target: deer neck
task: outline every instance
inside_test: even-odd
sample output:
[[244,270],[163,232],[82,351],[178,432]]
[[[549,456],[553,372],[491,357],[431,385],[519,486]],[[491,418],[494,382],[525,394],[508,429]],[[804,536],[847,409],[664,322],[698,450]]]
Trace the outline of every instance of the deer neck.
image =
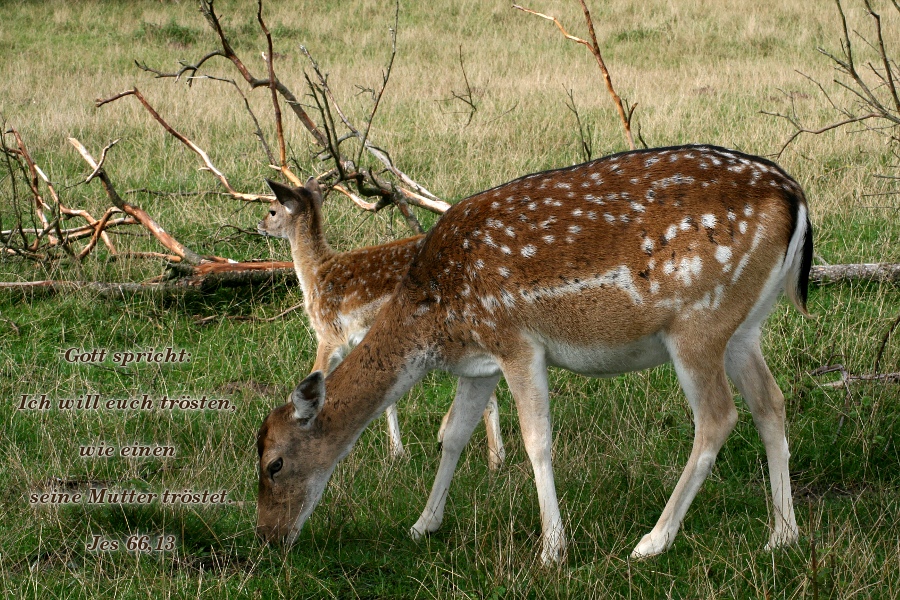
[[289,239],[293,261],[305,298],[310,298],[310,292],[314,286],[320,266],[335,255],[334,251],[330,247],[324,235],[320,216],[317,212],[304,218],[296,219]]
[[422,333],[408,323],[401,324],[390,318],[382,318],[351,353],[345,358],[325,380],[326,399],[318,419],[326,436],[335,441],[340,458],[347,453],[367,425],[404,394],[434,367],[430,347]]

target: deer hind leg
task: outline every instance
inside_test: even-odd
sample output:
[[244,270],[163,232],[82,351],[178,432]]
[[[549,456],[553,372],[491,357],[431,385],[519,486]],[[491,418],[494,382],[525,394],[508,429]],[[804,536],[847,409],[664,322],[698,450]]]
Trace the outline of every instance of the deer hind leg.
[[695,429],[692,451],[682,474],[655,527],[640,542],[631,553],[632,559],[656,555],[666,550],[671,546],[689,507],[713,466],[719,450],[736,423],[737,413],[725,374],[722,351],[716,352],[710,357],[708,343],[701,346],[707,352],[703,355],[695,354],[697,339],[687,339],[681,344],[669,342],[669,350],[679,380],[693,412]]
[[446,426],[443,430],[441,459],[431,492],[421,516],[410,530],[410,535],[415,539],[421,538],[424,534],[436,531],[441,525],[448,491],[459,459],[463,449],[469,440],[481,414],[499,380],[499,375],[481,378],[460,378],[455,398],[450,410],[445,417]]
[[542,542],[541,561],[546,566],[564,561],[566,548],[565,532],[559,510],[552,464],[552,433],[545,358],[542,348],[529,347],[529,351],[515,360],[504,363],[504,374],[516,404],[524,445],[533,468],[539,503],[542,527]]
[[[498,471],[503,465],[506,454],[500,429],[499,416],[499,410],[496,396],[493,392],[483,413],[483,419],[486,428],[487,440],[488,466],[491,471]],[[438,434],[438,442],[442,445],[445,430],[450,416],[449,410],[444,416]]]
[[788,467],[789,452],[785,432],[784,397],[767,366],[759,345],[759,330],[755,329],[745,334],[737,333],[728,344],[725,363],[727,372],[750,408],[755,424],[766,449],[774,511],[774,524],[771,536],[766,546],[767,550],[795,543],[799,535],[793,505],[790,477]]

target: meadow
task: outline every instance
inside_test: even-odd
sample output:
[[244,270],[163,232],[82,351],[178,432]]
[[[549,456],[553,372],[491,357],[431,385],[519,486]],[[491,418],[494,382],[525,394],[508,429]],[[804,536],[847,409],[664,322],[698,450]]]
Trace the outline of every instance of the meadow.
[[[811,287],[809,320],[781,300],[765,326],[764,354],[786,398],[792,474],[801,541],[787,550],[763,551],[772,518],[763,448],[744,403],[735,393],[740,418],[668,553],[644,561],[629,560],[629,552],[656,521],[688,457],[693,431],[690,411],[670,366],[602,381],[551,371],[555,475],[570,544],[566,565],[548,570],[538,563],[540,520],[530,463],[521,444],[515,408],[504,382],[498,392],[507,460],[499,472],[488,471],[483,426],[477,429],[456,473],[442,530],[418,543],[405,533],[421,512],[440,458],[436,432],[454,392],[454,378],[434,372],[398,404],[407,459],[389,460],[383,420],[374,421],[336,471],[320,504],[291,550],[261,546],[255,536],[256,432],[263,419],[311,368],[317,343],[301,310],[273,322],[237,320],[236,316],[270,317],[302,301],[297,286],[256,286],[166,297],[144,294],[104,297],[87,290],[61,294],[0,292],[0,589],[6,598],[900,598],[900,385],[879,382],[830,387],[839,374],[811,375],[819,367],[840,363],[852,373],[870,373],[900,306],[897,284],[857,282]],[[90,169],[65,140],[73,135],[95,154],[117,138],[104,166],[119,190],[195,251],[237,259],[289,260],[288,243],[237,232],[254,230],[266,207],[225,197],[194,155],[160,128],[136,101],[125,99],[96,110],[93,101],[136,86],[168,121],[206,150],[239,191],[265,193],[264,177],[273,177],[240,97],[221,81],[156,79],[135,67],[135,60],[169,71],[216,48],[217,40],[192,1],[0,2],[0,120],[17,129],[68,205],[100,214],[109,203],[98,182],[81,184]],[[404,171],[449,203],[527,173],[582,162],[582,147],[568,92],[576,104],[595,157],[628,149],[591,54],[547,23],[494,0],[401,2],[394,68],[370,135]],[[760,155],[774,155],[794,130],[787,122],[761,113],[794,111],[804,123],[818,127],[835,120],[835,112],[808,76],[824,84],[838,104],[854,101],[849,91],[833,84],[834,69],[817,48],[840,49],[840,17],[832,3],[650,0],[590,3],[600,44],[618,92],[637,106],[634,123],[649,146],[706,142]],[[900,262],[900,187],[877,174],[897,174],[896,159],[882,137],[851,127],[797,139],[777,160],[807,191],[819,262]],[[387,1],[266,3],[265,16],[274,38],[279,78],[300,95],[309,64],[299,45],[314,54],[348,113],[364,122],[382,75],[388,59],[395,5]],[[0,255],[0,281],[62,280],[143,281],[165,273],[165,263],[149,259],[115,259],[101,246],[80,264],[64,256],[44,262]],[[338,251],[383,242],[410,234],[396,209],[366,214],[336,193],[325,199],[328,238]],[[91,488],[227,492],[228,504],[31,505],[29,495],[56,489],[85,492]],[[88,395],[127,400],[143,396],[228,399],[228,410],[61,410],[56,403]],[[252,1],[215,4],[232,42],[257,77],[264,74],[264,43]],[[162,364],[71,363],[66,350],[143,351],[170,347],[190,354],[190,359]],[[298,175],[321,173],[308,132],[283,108],[286,138]],[[102,444],[119,448],[134,444],[174,447],[174,457],[81,457],[79,449]],[[578,2],[543,0],[527,7],[556,16],[576,35],[586,36]],[[174,545],[147,552],[89,550],[94,537],[123,542],[143,535]],[[113,235],[120,251],[161,251],[156,241],[135,227]],[[274,139],[269,92],[244,88],[271,144]],[[879,371],[900,371],[899,328],[884,344]],[[15,220],[9,176],[0,179],[0,230]],[[887,44],[900,39],[900,19],[888,2],[873,3],[884,12]],[[847,21],[871,35],[862,2],[846,0]],[[206,73],[235,79],[234,67],[222,59],[207,62]],[[47,411],[19,407],[43,393],[54,403]],[[468,80],[474,108],[459,100]],[[437,217],[417,212],[426,227]]]

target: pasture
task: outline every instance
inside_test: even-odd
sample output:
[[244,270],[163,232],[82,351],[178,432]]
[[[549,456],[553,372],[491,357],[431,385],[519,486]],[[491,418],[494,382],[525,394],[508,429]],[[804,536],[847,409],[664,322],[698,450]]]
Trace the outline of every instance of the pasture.
[[[440,457],[436,434],[454,393],[455,378],[434,372],[397,404],[407,458],[390,460],[383,418],[375,421],[335,472],[318,507],[290,551],[260,545],[255,536],[258,426],[311,369],[317,340],[302,310],[271,322],[234,318],[274,316],[303,301],[299,287],[278,285],[223,289],[210,294],[100,296],[89,290],[52,294],[0,292],[0,591],[8,598],[900,598],[900,385],[880,381],[833,387],[840,374],[811,375],[819,367],[840,364],[852,373],[900,371],[900,327],[886,335],[900,313],[898,284],[859,282],[811,286],[808,320],[781,299],[766,324],[762,350],[786,398],[792,481],[801,541],[789,549],[765,552],[771,518],[764,450],[745,405],[735,393],[740,418],[668,553],[642,561],[629,560],[629,552],[656,521],[688,457],[693,436],[692,416],[670,365],[601,381],[550,370],[556,484],[570,545],[566,565],[548,570],[539,564],[540,519],[531,467],[522,445],[514,405],[504,381],[497,390],[507,463],[497,473],[487,470],[484,427],[478,427],[458,466],[441,530],[417,543],[406,534],[424,506]],[[73,135],[95,154],[115,138],[104,167],[119,190],[197,252],[237,259],[290,260],[287,242],[251,235],[267,207],[222,196],[214,178],[132,98],[94,109],[94,101],[136,86],[167,121],[205,149],[238,191],[266,193],[264,178],[273,176],[240,97],[222,81],[154,79],[133,61],[170,71],[217,48],[217,40],[192,1],[0,2],[0,119],[17,129],[67,205],[100,214],[109,203],[98,182],[80,184],[91,170],[65,140]],[[576,106],[595,158],[628,148],[591,54],[562,37],[552,24],[493,0],[436,0],[400,3],[396,60],[370,135],[406,173],[449,203],[527,173],[583,162],[578,126],[567,102]],[[816,48],[840,50],[840,16],[830,2],[591,2],[598,39],[618,93],[637,106],[633,123],[649,146],[710,143],[764,156],[775,154],[794,131],[788,122],[760,112],[791,112],[813,129],[839,119],[811,78],[823,83],[836,103],[850,105],[853,95],[832,83],[833,65]],[[900,262],[900,189],[897,184],[897,157],[881,137],[851,127],[800,138],[776,160],[802,185],[808,197],[818,260],[833,263]],[[277,75],[300,96],[310,49],[351,118],[363,123],[390,56],[394,3],[362,0],[265,4],[264,11],[275,42]],[[165,273],[161,260],[114,258],[101,246],[80,263],[65,256],[45,262],[0,255],[0,281],[73,280],[141,282]],[[336,251],[380,243],[410,235],[397,209],[366,214],[335,192],[325,199],[326,233]],[[257,76],[263,76],[266,43],[256,22],[256,3],[230,1],[215,5],[231,42]],[[304,178],[327,168],[311,158],[311,137],[283,106],[287,148]],[[587,37],[578,2],[547,0],[527,7],[556,16],[576,35]],[[160,252],[159,244],[139,228],[122,229],[113,237],[120,252]],[[271,144],[275,140],[269,93],[240,83]],[[6,230],[16,217],[8,171],[0,171],[0,218]],[[889,47],[900,38],[900,16],[888,2],[879,2]],[[846,0],[847,21],[870,35],[863,3]],[[175,359],[114,361],[113,352],[166,352]],[[233,65],[218,57],[203,67],[207,74],[237,78]],[[133,498],[110,503],[95,490],[133,490]],[[85,494],[81,502],[40,501],[40,494]],[[76,354],[102,349],[103,360],[71,361]],[[83,447],[116,449],[108,456],[83,456]],[[144,552],[124,548],[143,536],[152,547]],[[119,542],[119,549],[92,547],[103,541]],[[162,409],[162,397],[185,401]],[[419,211],[426,228],[437,217]]]

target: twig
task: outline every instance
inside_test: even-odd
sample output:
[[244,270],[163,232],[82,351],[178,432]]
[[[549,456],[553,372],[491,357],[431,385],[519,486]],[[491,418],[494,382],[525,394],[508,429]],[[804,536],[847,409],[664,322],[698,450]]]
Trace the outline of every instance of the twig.
[[[214,165],[206,152],[185,136],[168,124],[150,104],[136,87],[109,98],[96,100],[94,105],[98,108],[122,98],[129,96],[134,96],[154,119],[171,135],[180,141],[200,157],[205,166],[205,170],[209,171],[216,177],[231,196],[237,199],[254,202],[271,201],[274,197],[263,195],[240,193],[233,188],[225,175],[219,170]],[[102,162],[88,180],[96,175],[102,164]],[[103,158],[105,158],[105,148]]]
[[463,60],[462,45],[459,45],[459,62],[464,82],[466,89],[465,93],[458,93],[452,90],[451,91],[453,98],[459,100],[468,106],[469,106],[468,117],[465,127],[469,126],[473,119],[477,109],[472,89],[468,79]]
[[391,45],[391,54],[386,71],[383,72],[382,79],[382,85],[375,97],[373,107],[369,115],[361,140],[361,144],[356,159],[356,163],[360,164],[362,153],[366,148],[371,126],[380,105],[381,100],[390,78],[397,51],[397,33],[399,22],[399,0],[396,0],[395,5],[394,26],[390,29]]
[[[434,202],[444,204],[440,199],[397,168],[386,151],[374,145],[367,139],[363,145],[368,152],[382,163],[392,174],[418,194]],[[357,138],[361,140],[363,136],[359,131],[350,121],[337,102],[325,76],[308,50],[305,46],[300,46],[301,50],[311,63],[318,79],[321,88],[340,118],[345,127]],[[322,147],[328,149],[327,141]]]
[[614,89],[609,72],[603,59],[594,29],[593,22],[584,0],[579,0],[588,26],[591,42],[585,40],[569,34],[557,18],[525,8],[519,5],[513,4],[513,8],[554,22],[564,37],[570,40],[583,45],[588,48],[595,58],[601,71],[607,90],[612,98],[617,110],[624,129],[626,140],[632,150],[636,149],[631,130],[631,120],[637,104],[632,105],[626,112],[621,99]]
[[570,88],[567,92],[571,105],[567,103],[566,106],[575,116],[580,138],[582,151],[584,160],[587,161],[591,160],[592,156],[592,147],[590,138],[590,134],[586,139],[584,128],[574,99],[574,92]]
[[292,173],[287,164],[287,158],[282,119],[274,69],[274,53],[272,37],[262,17],[262,10],[263,4],[262,0],[258,0],[257,20],[266,38],[268,47],[268,54],[263,55],[268,71],[268,84],[273,102],[277,137],[279,145],[279,162],[276,168],[292,183],[296,186],[301,186],[302,182]]
[[888,329],[883,338],[878,352],[875,359],[873,371],[877,374],[879,373],[880,362],[891,334],[898,325],[900,325],[900,313]]
[[152,233],[162,245],[190,264],[200,264],[202,257],[183,245],[166,232],[142,209],[126,202],[119,196],[104,169],[100,168],[96,161],[82,144],[76,138],[68,138],[68,140],[88,164],[96,173],[96,177],[99,178],[109,198],[116,207],[134,218]]

